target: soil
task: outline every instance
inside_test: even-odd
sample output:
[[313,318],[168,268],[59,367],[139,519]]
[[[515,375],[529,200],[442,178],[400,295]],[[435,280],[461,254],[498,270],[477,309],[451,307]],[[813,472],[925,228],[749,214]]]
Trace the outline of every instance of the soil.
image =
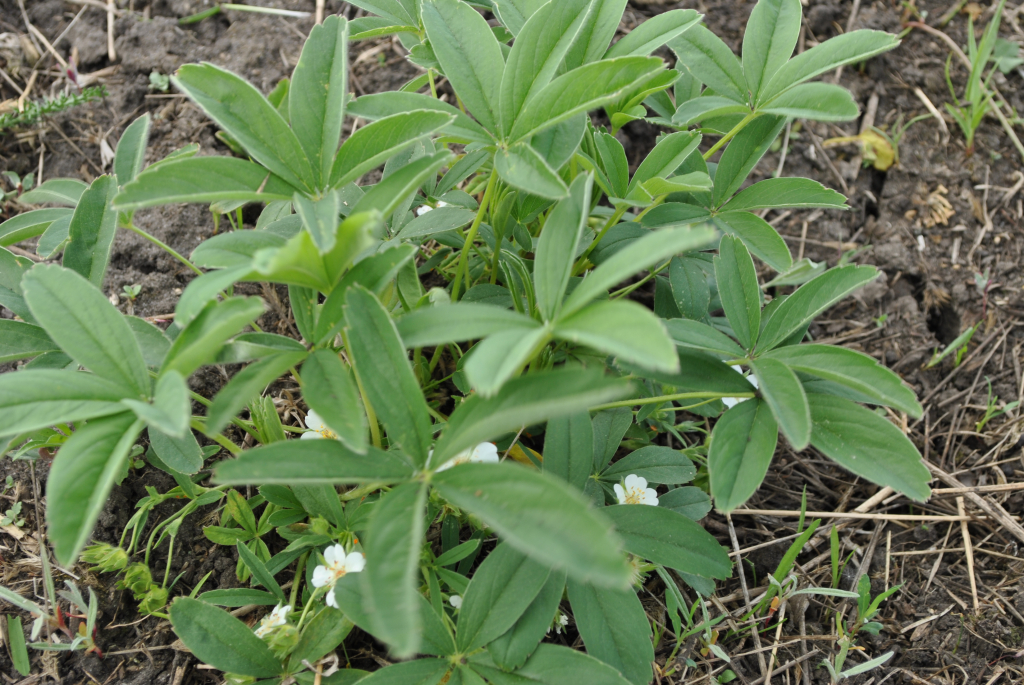
[[[854,147],[819,148],[815,141],[858,133],[861,123],[793,125],[782,174],[812,178],[849,196],[850,211],[800,211],[768,215],[797,255],[834,265],[842,258],[878,266],[884,275],[812,325],[812,337],[868,353],[900,373],[924,401],[924,419],[903,424],[927,459],[967,485],[1019,483],[1024,475],[1019,407],[977,429],[989,392],[1001,402],[1020,401],[1024,274],[1021,270],[1023,195],[1006,193],[1023,177],[1021,157],[995,118],[983,121],[970,157],[953,122],[948,138],[932,118],[912,125],[899,143],[899,164],[883,172],[863,167]],[[42,166],[44,178],[73,176],[88,181],[102,172],[100,145],[113,145],[126,126],[144,111],[154,116],[147,162],[196,141],[204,154],[229,154],[211,122],[186,99],[150,89],[150,72],[171,73],[181,64],[206,60],[240,73],[265,93],[291,72],[312,21],[230,11],[181,27],[177,19],[208,8],[206,0],[130,0],[143,14],[125,13],[113,22],[117,60],[108,60],[106,13],[93,5],[51,0],[26,0],[27,17],[52,43],[80,15],[56,49],[65,56],[75,48],[81,74],[117,67],[103,79],[109,97],[49,119],[30,136],[0,138],[0,169],[25,174]],[[858,638],[870,657],[894,650],[893,660],[853,682],[937,683],[1024,682],[1021,658],[1024,639],[1024,558],[1018,556],[1019,540],[987,519],[924,524],[863,519],[839,520],[844,556],[853,551],[840,585],[847,589],[866,571],[875,594],[900,584],[880,613],[881,633]],[[33,655],[34,683],[213,683],[221,680],[182,649],[166,621],[138,616],[129,592],[115,588],[112,576],[90,574],[82,565],[70,570],[101,597],[98,643],[105,655]],[[864,112],[877,97],[875,125],[884,128],[927,112],[915,88],[941,111],[951,99],[942,71],[950,48],[934,36],[913,30],[899,49],[869,61],[864,69],[844,69],[838,82],[851,90]],[[748,508],[796,511],[805,485],[808,511],[850,511],[874,494],[876,487],[852,478],[810,449],[798,455],[782,444],[767,480]],[[123,309],[152,318],[170,312],[192,274],[160,249],[124,230],[115,243],[105,291]],[[834,651],[836,609],[849,619],[850,603],[817,597],[806,603],[789,602],[775,662],[790,666],[773,682],[827,683],[821,660]],[[24,594],[40,593],[35,488],[42,493],[49,464],[41,458],[32,473],[27,461],[0,461],[0,476],[11,475],[17,487],[1,497],[25,505],[23,536],[0,533],[2,584]],[[904,3],[809,0],[805,7],[805,46],[845,31],[855,5],[858,11],[850,27],[899,31],[909,6],[934,21],[949,8],[948,0]],[[201,532],[217,515],[213,507],[190,517],[180,529],[170,573],[187,593],[211,570],[203,590],[237,586],[234,550],[211,544]],[[738,544],[743,548],[779,541],[742,554],[745,579],[753,595],[775,569],[796,527],[795,516],[735,516]],[[351,88],[358,94],[397,88],[418,74],[399,46],[386,39],[353,45]],[[137,212],[136,224],[185,255],[216,230],[211,215],[200,205],[176,205]],[[709,27],[738,52],[752,1],[681,2],[635,0],[628,6],[623,31],[655,13],[692,6],[704,13]],[[174,482],[149,468],[116,488],[98,524],[95,539],[115,543],[148,485],[164,492]],[[756,643],[749,624],[739,622],[719,638],[741,683],[761,682],[765,646],[777,644],[774,618]],[[673,641],[664,639],[657,648],[662,683],[694,682],[727,666],[708,662],[693,639],[668,663]],[[828,539],[817,535],[797,560],[800,586],[831,584]],[[871,513],[957,514],[953,496],[937,496],[911,509],[902,497],[877,503]],[[637,121],[619,133],[633,167],[653,145],[657,129]],[[373,669],[387,656],[382,647],[357,631],[346,644],[352,666]],[[287,332],[286,291],[246,286],[272,303],[260,328]],[[924,369],[933,354],[974,324],[980,325],[959,367],[951,358]],[[234,367],[209,367],[190,379],[193,389],[209,397],[228,379]],[[1023,73],[1016,70],[994,81],[1016,111],[1024,111]],[[26,32],[18,0],[0,0],[0,31]],[[641,595],[653,619],[665,623],[660,582],[655,575]],[[737,578],[718,586],[719,607],[743,607],[743,593]],[[1014,516],[1024,513],[1024,493],[984,494]],[[944,30],[958,45],[966,45],[967,18],[958,13]],[[314,0],[260,0],[248,3],[312,12]],[[769,177],[780,166],[781,149],[765,155],[754,177]],[[731,547],[725,518],[713,512],[703,523]],[[20,680],[5,649],[0,651],[0,674],[8,683]],[[327,13],[361,14],[346,2],[327,0]],[[173,500],[155,510],[150,525],[182,506]],[[135,303],[126,302],[121,288],[134,283],[143,287]],[[1021,42],[1024,33],[1006,21],[1000,35]],[[167,545],[156,551],[150,567],[164,568]],[[967,72],[954,62],[952,82],[961,88]],[[572,626],[560,639],[567,645],[581,645]],[[286,407],[293,406],[287,386],[274,391]],[[963,552],[965,532],[975,552],[971,563]],[[18,95],[0,81],[0,101]],[[820,652],[797,664],[789,663],[816,649]],[[52,86],[42,77],[35,95]],[[968,567],[976,580],[977,609]]]

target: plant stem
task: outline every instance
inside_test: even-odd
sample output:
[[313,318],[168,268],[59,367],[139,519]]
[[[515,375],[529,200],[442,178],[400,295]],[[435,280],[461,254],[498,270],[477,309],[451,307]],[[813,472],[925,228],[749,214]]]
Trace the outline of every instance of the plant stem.
[[167,252],[198,275],[203,275],[203,272],[188,260],[172,248],[155,237],[139,228],[132,223],[123,226],[123,227],[143,237]]
[[615,408],[654,404],[685,399],[719,399],[725,397],[734,397],[738,399],[755,398],[755,392],[740,393],[702,392],[679,393],[654,397],[625,400],[599,405],[589,408],[589,412]]
[[303,572],[309,553],[308,551],[299,557],[293,583],[291,590],[289,605],[293,607],[295,606],[298,596],[298,590],[304,577]]
[[609,299],[618,299],[627,296],[649,280],[653,278],[659,273],[663,271],[670,265],[671,261],[669,261],[649,273],[649,274],[639,281],[611,294]]
[[435,82],[432,69],[427,69],[428,80],[432,96],[436,99],[438,97],[436,89]]
[[167,562],[165,568],[165,573],[161,587],[166,588],[173,555],[175,536],[171,535],[169,538],[169,545]]
[[[357,385],[367,417],[370,429],[372,441],[375,447],[381,448],[382,446],[380,431],[376,416],[372,406],[367,396],[358,370],[353,363],[352,367],[355,377]],[[341,334],[343,343],[346,349],[351,353],[351,349],[347,333],[342,329]]]
[[612,226],[616,225],[627,210],[627,206],[621,205],[615,209],[613,213],[606,222],[592,243],[579,258],[573,271],[573,275],[577,276],[583,271],[586,260]]
[[758,116],[758,113],[751,112],[747,115],[731,130],[714,144],[703,156],[704,160],[707,160],[717,151],[742,130],[751,121]]
[[[451,301],[458,301],[462,276],[464,271],[467,284],[469,279],[468,268],[468,253],[472,246],[475,239],[484,214],[487,210],[490,199],[493,193],[497,178],[496,170],[492,169],[490,177],[476,216],[467,234],[465,243],[460,254],[452,290]],[[501,248],[497,244],[496,249]]]

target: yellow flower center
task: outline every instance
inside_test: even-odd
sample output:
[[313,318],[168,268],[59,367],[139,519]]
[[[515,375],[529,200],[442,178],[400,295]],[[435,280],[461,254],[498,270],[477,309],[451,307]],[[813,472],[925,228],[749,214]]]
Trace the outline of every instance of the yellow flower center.
[[315,431],[323,437],[327,439],[337,439],[337,435],[326,427],[322,427],[321,429]]
[[626,504],[639,504],[643,501],[645,490],[638,487],[632,487],[625,490],[625,496]]

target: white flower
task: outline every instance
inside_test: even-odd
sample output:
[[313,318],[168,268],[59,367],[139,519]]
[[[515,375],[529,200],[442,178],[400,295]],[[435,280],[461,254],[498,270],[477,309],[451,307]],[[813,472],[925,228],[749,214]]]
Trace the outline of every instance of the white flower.
[[471,450],[465,450],[446,462],[436,470],[440,472],[461,464],[468,463],[498,463],[499,461],[497,446],[493,443],[486,442],[479,444]]
[[[750,398],[723,397],[722,401],[726,406],[727,408],[731,408],[737,404]],[[758,380],[753,374],[745,377],[746,379],[755,389],[759,388]],[[742,375],[744,372],[742,366],[733,366],[732,369]]]
[[[422,205],[416,209],[416,215],[421,216],[426,213],[435,209],[427,205]],[[437,201],[437,208],[449,206],[449,203],[442,201]]]
[[459,595],[452,595],[449,599],[450,605],[456,609],[460,609],[463,603],[463,598]]
[[556,616],[551,626],[547,629],[546,633],[550,633],[552,628],[554,628],[557,634],[561,634],[563,629],[568,625],[568,617],[559,611]]
[[337,603],[334,594],[334,584],[348,573],[362,572],[366,563],[364,554],[357,552],[352,552],[346,555],[344,547],[338,543],[325,550],[324,555],[325,565],[319,565],[315,567],[312,578],[312,583],[315,588],[329,587],[330,589],[325,598],[328,605],[337,608]]
[[272,612],[263,618],[255,631],[256,636],[261,638],[270,633],[275,628],[287,624],[287,615],[292,610],[291,606],[279,604],[272,610]]
[[310,409],[307,414],[305,421],[305,425],[310,430],[302,434],[301,439],[337,439],[337,435],[328,428],[322,419],[314,410]]
[[625,478],[624,485],[615,484],[614,489],[617,499],[620,504],[642,504],[658,506],[659,502],[656,491],[652,488],[648,488],[646,479],[635,474],[630,474]]

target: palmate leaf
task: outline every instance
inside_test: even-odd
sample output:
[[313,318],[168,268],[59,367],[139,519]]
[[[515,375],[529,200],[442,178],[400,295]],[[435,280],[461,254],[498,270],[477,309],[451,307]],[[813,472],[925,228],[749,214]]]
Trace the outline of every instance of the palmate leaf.
[[629,572],[616,540],[602,514],[590,508],[582,494],[562,482],[515,464],[470,464],[459,465],[434,475],[432,482],[438,493],[452,504],[474,514],[497,531],[508,544],[542,564],[564,567],[572,578],[604,587],[627,587]]
[[325,423],[349,449],[357,453],[365,453],[367,448],[366,437],[366,421],[356,387],[351,375],[351,371],[341,360],[337,354],[329,350],[316,350],[302,366],[303,396],[310,408],[318,413]]
[[82,195],[71,219],[68,231],[69,241],[64,251],[62,263],[64,267],[74,270],[86,278],[98,289],[102,288],[117,227],[117,213],[110,204],[117,191],[117,181],[114,177],[106,175],[97,178]]
[[859,108],[849,90],[838,85],[814,82],[799,84],[774,98],[771,103],[760,109],[763,113],[793,118],[805,118],[818,121],[849,121],[858,117]]
[[372,121],[377,121],[397,114],[415,111],[428,111],[444,113],[455,117],[454,121],[443,128],[442,133],[451,138],[464,143],[477,142],[487,144],[494,144],[494,137],[464,112],[449,104],[427,95],[393,91],[367,95],[360,97],[348,105],[347,110],[351,116],[356,116]]
[[443,306],[417,309],[397,319],[396,326],[402,340],[407,348],[426,347],[452,342],[460,342],[487,337],[492,334],[510,330],[518,330],[524,333],[540,326],[535,320],[513,311],[492,305],[472,302],[460,302]]
[[42,353],[56,351],[60,349],[41,327],[20,321],[2,319],[0,323],[0,363],[15,361],[20,359],[34,357]]
[[220,670],[260,678],[270,678],[281,672],[281,665],[269,648],[248,626],[225,611],[199,600],[180,596],[170,606],[170,619],[175,632],[196,657]]
[[754,213],[745,211],[721,211],[712,220],[713,225],[725,233],[737,237],[750,252],[778,272],[784,272],[792,267],[792,256],[784,239],[771,225]]
[[595,0],[594,9],[581,28],[576,40],[565,58],[565,70],[571,70],[583,65],[602,59],[615,35],[627,4],[627,0]]
[[581,174],[575,179],[569,192],[570,196],[557,204],[550,214],[541,233],[534,266],[534,280],[537,307],[545,321],[556,317],[569,281],[577,251],[590,209],[593,177],[588,174]]
[[623,56],[646,56],[698,24],[703,17],[696,10],[688,9],[684,10],[679,9],[668,11],[646,20],[608,49],[604,56],[605,59]]
[[678,371],[679,363],[672,342],[659,318],[643,306],[625,299],[595,302],[572,315],[558,320],[553,333],[554,337],[588,346],[626,362],[645,368],[669,372]]
[[275,108],[249,83],[237,75],[209,63],[183,65],[172,78],[174,85],[197,103],[207,114],[233,137],[256,161],[295,187],[312,191],[316,180],[310,162],[299,139]]
[[833,209],[848,209],[845,196],[813,180],[804,178],[770,178],[755,183],[738,193],[722,207],[722,213],[742,210],[751,211],[770,208],[800,208],[821,207]]
[[238,459],[219,462],[214,478],[218,483],[234,485],[251,484],[313,485],[330,484],[362,484],[374,482],[389,483],[401,482],[410,478],[414,472],[412,464],[398,451],[385,452],[369,446],[365,455],[355,454],[338,441],[327,439],[310,439],[306,440],[279,442],[266,446],[244,451]]
[[751,368],[758,380],[761,394],[771,409],[782,431],[796,452],[804,449],[808,444],[811,432],[810,411],[807,397],[801,384],[795,373],[784,364],[773,359],[764,358],[750,361]]
[[756,99],[762,88],[789,59],[797,45],[802,19],[802,7],[799,0],[759,0],[749,17],[744,35],[742,51],[742,66],[747,89]]
[[622,538],[627,551],[656,563],[673,568],[683,573],[688,573],[708,578],[728,578],[731,574],[732,565],[727,552],[710,533],[694,521],[675,511],[664,507],[626,504],[606,507],[602,510],[612,521],[616,531]]
[[0,224],[0,246],[8,246],[42,234],[54,221],[72,216],[73,210],[62,208],[44,208],[21,213],[5,221]]
[[119,401],[132,393],[117,384],[91,373],[62,371],[49,369],[31,369],[12,373],[0,374],[0,434],[11,435],[39,429],[62,423],[78,421],[125,412],[125,407]]
[[146,112],[125,129],[117,144],[113,166],[113,171],[119,185],[123,185],[133,180],[141,172],[143,168],[150,127],[150,115]]
[[510,670],[522,667],[551,627],[553,618],[561,601],[566,582],[565,570],[553,569],[544,585],[522,615],[510,629],[487,645],[488,655],[503,668]]
[[704,26],[696,25],[670,42],[669,46],[677,56],[677,69],[681,66],[686,68],[692,76],[712,89],[719,95],[745,105],[747,101],[747,86],[742,67],[740,62],[725,43]]
[[643,606],[632,588],[626,590],[597,588],[570,580],[568,584],[568,594],[576,624],[588,653],[621,672],[634,685],[648,685],[653,677],[652,664],[654,657],[650,626]]
[[740,402],[723,414],[718,420],[712,432],[708,461],[711,489],[717,510],[728,512],[744,503],[761,484],[775,450],[777,442],[778,426],[766,402],[756,398]]
[[495,156],[495,169],[501,179],[511,186],[542,198],[554,200],[566,197],[568,189],[556,171],[545,161],[543,157],[526,142],[520,142],[505,150],[500,150]]
[[736,338],[745,349],[751,349],[757,339],[761,318],[760,291],[753,262],[747,250],[739,239],[727,235],[722,238],[719,249],[719,255],[714,258],[715,271],[722,305]]

